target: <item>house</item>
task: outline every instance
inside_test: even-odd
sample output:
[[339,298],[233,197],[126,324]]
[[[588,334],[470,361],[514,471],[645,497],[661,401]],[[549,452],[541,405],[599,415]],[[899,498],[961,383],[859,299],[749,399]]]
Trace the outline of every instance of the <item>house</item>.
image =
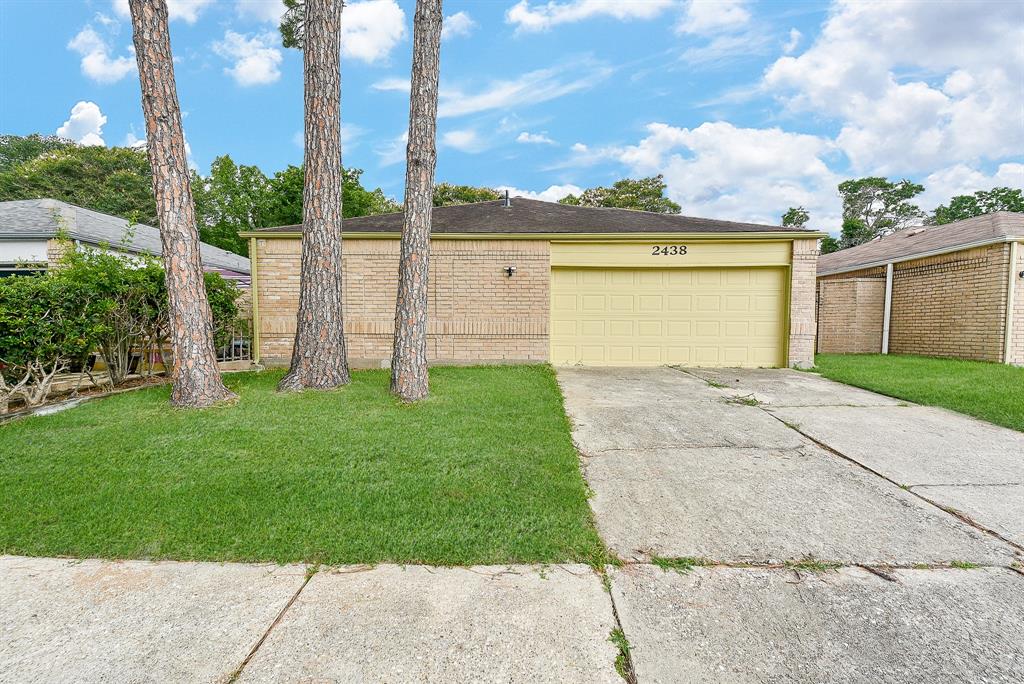
[[818,350],[823,353],[903,353],[1024,364],[1024,247],[1024,213],[999,212],[948,224],[910,228],[852,248],[821,256],[818,262]]
[[[160,255],[161,243],[158,229],[142,224],[130,224],[126,220],[53,199],[35,199],[0,202],[0,277],[20,273],[42,272],[52,267],[61,256],[56,238],[59,232],[64,232],[77,243],[110,249],[129,254]],[[247,258],[202,242],[200,249],[204,270],[217,272],[244,288],[249,286],[250,264]]]
[[[578,207],[518,198],[435,208],[433,213],[429,305],[428,351],[431,362],[454,363],[550,362],[557,364],[644,366],[666,364],[757,367],[806,366],[813,364],[815,325],[814,279],[819,233],[769,226],[618,209]],[[343,255],[346,340],[352,365],[387,365],[391,355],[402,213],[345,219]],[[301,226],[286,226],[243,233],[252,243],[256,361],[268,365],[287,365],[291,354],[299,295]]]

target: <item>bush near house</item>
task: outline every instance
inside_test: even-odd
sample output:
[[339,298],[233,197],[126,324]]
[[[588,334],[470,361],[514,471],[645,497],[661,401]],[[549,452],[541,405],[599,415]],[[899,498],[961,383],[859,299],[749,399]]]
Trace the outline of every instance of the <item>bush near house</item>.
[[[163,268],[154,257],[125,255],[99,249],[67,248],[59,268],[43,275],[10,277],[0,281],[0,406],[4,411],[12,398],[33,407],[45,401],[55,377],[74,368],[87,368],[86,358],[97,351],[105,366],[109,385],[119,385],[131,373],[135,356],[165,358],[168,333],[168,302]],[[215,340],[218,345],[226,344],[238,315],[236,285],[215,273],[206,273],[205,282],[215,326]]]

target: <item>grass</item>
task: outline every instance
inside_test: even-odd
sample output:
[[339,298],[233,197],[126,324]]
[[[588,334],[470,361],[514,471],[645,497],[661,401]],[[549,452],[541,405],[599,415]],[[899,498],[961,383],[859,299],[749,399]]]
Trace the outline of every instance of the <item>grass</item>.
[[59,414],[16,421],[0,428],[0,553],[55,556],[294,562],[333,564],[390,562],[450,565],[562,561],[604,562],[606,553],[593,525],[585,489],[553,371],[546,365],[431,369],[431,398],[414,405],[402,405],[388,394],[388,371],[355,371],[351,385],[329,393],[276,394],[280,372],[233,374],[225,381],[241,398],[236,405],[198,411],[172,410],[168,405],[168,386],[108,397]]
[[826,572],[840,567],[841,563],[822,561],[811,557],[807,557],[799,560],[790,560],[785,563],[786,567],[793,570],[802,570],[806,572]]
[[871,390],[919,404],[943,407],[1019,431],[1024,431],[1024,368],[1003,364],[903,355],[817,355],[815,371],[830,379]]

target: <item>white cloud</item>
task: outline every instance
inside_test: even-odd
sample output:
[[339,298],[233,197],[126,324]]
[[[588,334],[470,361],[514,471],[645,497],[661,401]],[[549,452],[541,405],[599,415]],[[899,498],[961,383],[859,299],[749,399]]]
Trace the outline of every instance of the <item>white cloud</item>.
[[236,0],[236,11],[239,16],[247,18],[251,18],[257,21],[279,24],[286,9],[282,0]]
[[[87,24],[67,45],[68,49],[75,51],[81,55],[81,70],[84,75],[100,83],[115,83],[136,70],[136,62],[134,56],[111,57],[111,48],[105,39],[99,35],[91,25]],[[129,53],[134,51],[129,47]]]
[[220,56],[234,62],[232,66],[224,69],[241,86],[250,86],[270,84],[277,81],[281,75],[279,67],[283,58],[281,50],[277,46],[279,42],[278,37],[272,31],[250,36],[226,30],[223,40],[212,43],[213,51]]
[[406,159],[406,148],[408,141],[408,131],[404,131],[403,133],[383,143],[377,147],[376,152],[380,167],[392,166]]
[[802,38],[802,34],[797,28],[790,28],[789,35],[787,42],[782,47],[784,54],[790,54],[794,52],[799,45]]
[[457,37],[470,35],[477,25],[477,24],[466,11],[461,11],[444,18],[442,32],[442,40],[446,40]]
[[550,185],[547,189],[540,191],[532,191],[520,189],[510,186],[497,186],[495,189],[503,193],[507,189],[511,197],[523,197],[529,199],[551,202],[556,202],[568,195],[581,193],[583,189],[576,185],[572,184],[556,185]]
[[462,152],[474,154],[487,149],[488,145],[487,140],[480,135],[475,129],[460,129],[446,132],[441,137],[441,145],[456,149]]
[[531,133],[523,130],[516,138],[516,142],[527,144],[544,144],[553,145],[557,143],[544,133]]
[[826,161],[834,152],[834,144],[826,138],[784,131],[778,128],[741,128],[727,122],[706,122],[694,128],[675,127],[664,123],[652,123],[647,126],[647,135],[634,145],[594,148],[583,145],[574,146],[573,156],[566,165],[584,165],[610,161],[620,163],[630,176],[664,175],[668,196],[682,205],[684,214],[778,225],[783,212],[790,206],[804,205],[811,212],[813,226],[830,227],[838,225],[841,212],[836,187],[841,178],[830,169]]
[[981,11],[974,3],[923,3],[910,0],[894,0],[883,4],[838,0],[815,43],[800,55],[781,57],[766,71],[763,85],[793,112],[812,112],[833,118],[842,124],[837,142],[850,160],[854,173],[901,174],[930,171],[963,163],[974,165],[985,159],[996,160],[1024,155],[1024,128],[1020,124],[1020,112],[1024,104],[1024,91],[1019,87],[1024,75],[1024,25],[1020,21],[1019,7],[1011,3],[990,3]]
[[486,89],[472,94],[442,86],[439,96],[438,117],[460,116],[495,109],[505,109],[542,103],[572,93],[589,89],[609,75],[612,69],[601,65],[591,65],[578,74],[566,74],[571,66],[542,69],[524,74],[513,80],[501,80],[492,82]]
[[102,129],[108,120],[96,103],[89,101],[78,101],[71,110],[70,117],[56,131],[56,135],[73,140],[83,145],[90,146],[101,146],[105,144],[102,135]]
[[343,56],[371,63],[387,57],[391,51],[405,36],[406,32],[404,12],[394,0],[367,0],[346,4],[342,12],[341,27],[341,50]]
[[[191,24],[195,23],[201,13],[208,5],[212,4],[213,0],[167,0],[169,20],[172,21],[179,19],[187,23]],[[113,0],[112,4],[115,13],[123,17],[130,17],[128,0]]]
[[993,174],[987,174],[962,164],[958,164],[931,173],[921,182],[925,187],[925,191],[914,200],[923,210],[930,211],[940,204],[947,204],[953,196],[973,193],[979,190],[988,190],[994,187],[1007,187],[1024,189],[1024,163],[1002,163]]
[[746,8],[747,0],[690,0],[685,13],[676,28],[677,32],[688,34],[704,34],[739,28],[748,23],[750,19],[750,13]]
[[516,25],[516,32],[534,32],[547,30],[559,24],[573,23],[599,16],[610,17],[619,20],[642,19],[651,19],[674,4],[672,0],[572,0],[565,2],[550,1],[544,4],[533,5],[527,0],[522,0],[506,12],[506,22]]
[[372,83],[371,88],[378,91],[387,92],[402,92],[409,93],[411,88],[409,78],[389,77]]

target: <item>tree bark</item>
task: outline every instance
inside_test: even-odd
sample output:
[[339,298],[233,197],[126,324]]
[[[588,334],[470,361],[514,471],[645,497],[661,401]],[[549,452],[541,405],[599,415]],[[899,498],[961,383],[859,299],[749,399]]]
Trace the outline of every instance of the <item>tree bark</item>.
[[296,333],[290,370],[279,384],[279,390],[328,389],[349,383],[349,374],[343,324],[342,269],[342,184],[340,129],[340,26],[342,0],[306,0],[305,5],[305,29],[303,46],[305,121],[305,157],[303,201],[303,229],[299,301]]
[[429,391],[427,364],[427,316],[430,239],[436,157],[436,128],[438,93],[440,43],[442,24],[442,0],[417,0],[415,16],[404,210],[404,223],[401,241],[391,380],[391,391],[405,401],[415,401],[426,397]]
[[206,407],[235,397],[224,386],[214,352],[212,316],[206,295],[196,222],[169,37],[167,8],[165,0],[130,0],[130,9],[140,82],[147,137],[147,151],[152,170],[152,182],[156,201],[169,306],[170,339],[173,355],[171,404],[184,407]]

